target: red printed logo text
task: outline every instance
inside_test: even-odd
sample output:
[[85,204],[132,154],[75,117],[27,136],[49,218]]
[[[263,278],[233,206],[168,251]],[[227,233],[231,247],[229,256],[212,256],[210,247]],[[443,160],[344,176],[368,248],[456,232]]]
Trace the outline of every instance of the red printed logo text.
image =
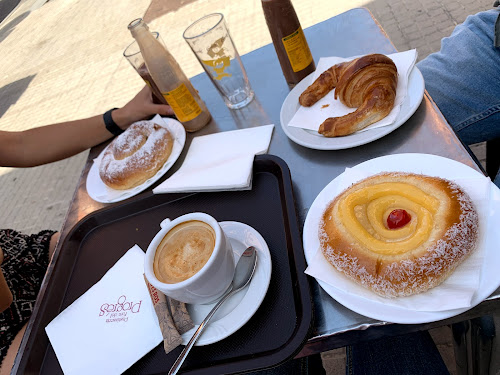
[[105,303],[101,305],[99,313],[100,317],[106,317],[106,323],[118,322],[122,321],[127,322],[131,314],[139,313],[141,308],[142,300],[137,302],[131,301],[127,301],[126,295],[121,295],[118,299],[116,303]]

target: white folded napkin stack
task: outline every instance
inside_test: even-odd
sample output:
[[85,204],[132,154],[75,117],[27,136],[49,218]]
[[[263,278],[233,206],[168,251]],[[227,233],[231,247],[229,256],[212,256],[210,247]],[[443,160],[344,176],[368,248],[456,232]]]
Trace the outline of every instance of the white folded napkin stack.
[[[479,235],[477,248],[442,284],[423,293],[410,296],[391,299],[382,297],[352,281],[334,268],[323,255],[319,248],[313,260],[304,272],[328,284],[333,287],[359,297],[389,305],[416,311],[442,311],[470,307],[474,296],[479,287],[482,267],[484,262],[485,247],[488,240],[487,224],[490,208],[490,192],[491,182],[488,177],[467,178],[457,175],[453,180],[468,193],[475,205],[479,218]],[[339,194],[354,183],[373,174],[369,171],[365,170],[347,168],[342,175],[337,188],[337,192],[331,196]],[[325,201],[324,208],[329,203]]]
[[[306,107],[300,106],[288,126],[297,127],[317,131],[319,127],[327,118],[343,116],[356,110],[356,108],[350,108],[341,103],[339,99],[334,99],[334,89],[324,97],[310,107]],[[399,114],[401,105],[407,96],[409,76],[415,64],[417,57],[417,53],[415,49],[408,51],[386,55],[394,61],[398,71],[398,82],[395,103],[392,111],[383,119],[361,130],[363,131],[393,124]],[[317,67],[308,85],[312,84],[321,74],[332,66],[340,63],[352,60],[359,56],[349,58],[331,57],[324,57],[319,60]]]
[[99,281],[49,323],[46,332],[53,347],[64,374],[120,374],[164,340],[143,276],[144,252],[136,245],[130,249]]
[[153,193],[192,192],[238,190],[245,190],[251,188],[254,155],[266,153],[269,147],[274,125],[267,125],[253,128],[216,133],[204,136],[195,137],[192,142],[180,169],[157,187],[153,189]]

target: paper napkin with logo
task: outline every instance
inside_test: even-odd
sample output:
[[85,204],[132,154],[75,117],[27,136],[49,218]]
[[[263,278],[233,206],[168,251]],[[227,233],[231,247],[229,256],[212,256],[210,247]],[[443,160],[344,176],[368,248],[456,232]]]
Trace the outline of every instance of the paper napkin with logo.
[[236,190],[243,190],[251,188],[252,167],[255,155],[266,153],[269,147],[274,125],[268,125],[253,128],[216,133],[204,136],[194,137],[185,159],[180,169],[160,185],[153,189],[153,193],[190,192]]
[[120,374],[164,340],[162,335],[149,293],[143,278],[144,253],[138,246],[134,246],[93,286],[49,323],[45,330],[61,366],[65,374]]

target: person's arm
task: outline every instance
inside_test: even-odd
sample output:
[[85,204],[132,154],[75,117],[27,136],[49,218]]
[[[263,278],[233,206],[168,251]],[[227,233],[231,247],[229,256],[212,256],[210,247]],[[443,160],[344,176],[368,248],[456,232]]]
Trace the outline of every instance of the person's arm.
[[[106,128],[102,114],[90,118],[49,125],[18,132],[0,131],[0,166],[13,167],[30,167],[44,164],[63,159],[76,154],[105,141],[113,136]],[[112,111],[112,119],[120,128],[125,129],[133,123],[155,114],[166,115],[174,114],[168,105],[159,105],[153,103],[150,89],[146,85],[132,100],[123,107]]]

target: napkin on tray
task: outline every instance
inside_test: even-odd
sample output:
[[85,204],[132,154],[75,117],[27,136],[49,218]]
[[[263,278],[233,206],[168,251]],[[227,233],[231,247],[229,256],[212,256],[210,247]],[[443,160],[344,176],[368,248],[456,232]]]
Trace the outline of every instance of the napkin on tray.
[[154,189],[152,193],[190,192],[236,190],[243,190],[251,188],[252,168],[255,155],[266,153],[268,149],[274,125],[267,125],[253,128],[230,131],[195,137],[190,146],[185,159],[179,170]]
[[[317,131],[320,124],[324,122],[327,118],[343,116],[356,110],[356,108],[350,108],[341,103],[338,99],[334,99],[334,89],[311,107],[305,107],[301,106],[287,126],[297,127]],[[394,107],[387,117],[359,131],[365,131],[371,129],[390,125],[394,123],[400,111],[401,105],[407,96],[409,75],[416,61],[417,53],[415,49],[407,51],[388,55],[394,62],[398,71],[398,82]],[[308,85],[312,84],[323,72],[332,66],[339,63],[352,60],[357,57],[344,58],[336,57],[324,57],[319,60],[317,67]]]
[[[406,309],[418,311],[441,311],[469,307],[475,293],[479,286],[481,271],[483,264],[484,252],[488,234],[486,230],[489,213],[490,190],[491,182],[488,177],[468,178],[457,177],[452,179],[465,190],[474,202],[479,218],[479,236],[477,248],[442,284],[425,292],[408,297],[390,298],[381,297],[351,280],[338,271],[328,262],[319,249],[305,272],[339,290],[353,294],[359,297]],[[339,181],[336,192],[331,196],[335,196],[356,182],[373,174],[368,171],[347,168]],[[324,202],[323,207],[327,206],[328,202]]]
[[143,276],[144,252],[136,245],[130,249],[99,281],[48,324],[46,331],[64,373],[69,374],[120,374],[164,340],[156,316]]

